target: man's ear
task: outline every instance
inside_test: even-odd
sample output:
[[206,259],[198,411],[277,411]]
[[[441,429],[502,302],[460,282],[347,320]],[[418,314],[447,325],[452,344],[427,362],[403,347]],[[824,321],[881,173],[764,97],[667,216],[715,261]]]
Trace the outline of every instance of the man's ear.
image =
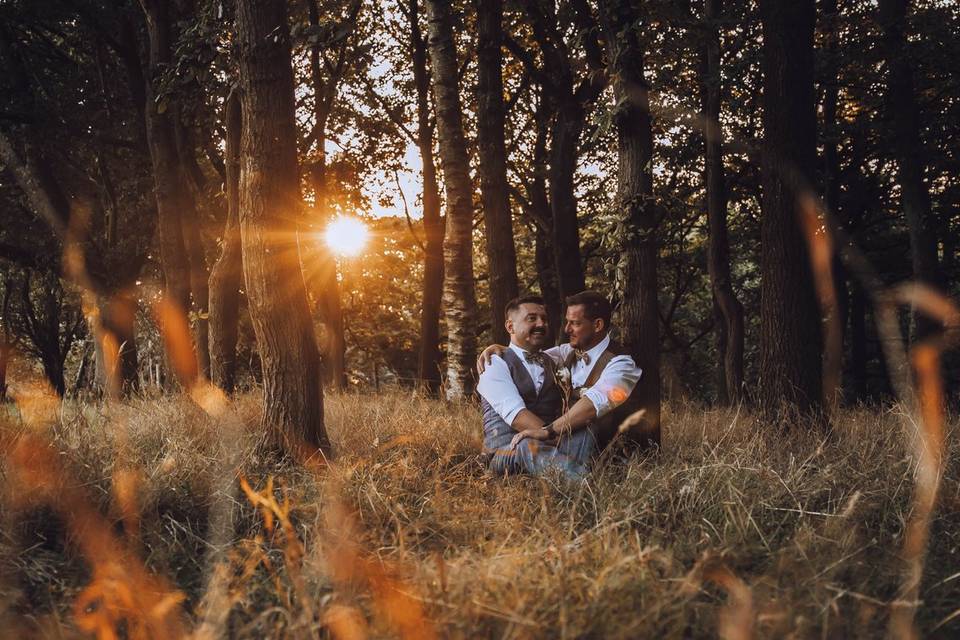
[[605,322],[603,319],[598,317],[593,320],[593,324],[595,332],[600,332],[606,329]]
[[513,333],[513,323],[512,318],[508,317],[505,321],[504,325],[508,334],[512,335]]

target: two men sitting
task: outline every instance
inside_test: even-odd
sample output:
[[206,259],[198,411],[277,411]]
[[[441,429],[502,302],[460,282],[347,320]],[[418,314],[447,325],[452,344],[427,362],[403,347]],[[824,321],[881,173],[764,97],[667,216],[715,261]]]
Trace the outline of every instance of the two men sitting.
[[583,478],[592,455],[611,441],[625,415],[617,408],[630,409],[624,403],[630,396],[641,374],[632,357],[611,342],[609,335],[612,311],[609,301],[598,293],[587,291],[567,298],[565,331],[570,342],[548,348],[548,319],[543,299],[537,296],[526,296],[510,301],[505,310],[505,326],[511,338],[510,346],[491,345],[478,358],[478,369],[481,373],[477,389],[480,395],[484,429],[484,452],[489,458],[489,469],[494,475],[540,474],[554,468],[572,480]]

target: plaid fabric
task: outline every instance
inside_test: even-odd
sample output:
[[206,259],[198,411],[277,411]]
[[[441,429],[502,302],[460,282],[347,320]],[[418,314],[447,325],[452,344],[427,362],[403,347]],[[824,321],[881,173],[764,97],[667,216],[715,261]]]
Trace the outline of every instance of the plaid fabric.
[[553,468],[570,480],[577,481],[586,476],[588,470],[587,465],[596,448],[596,441],[589,429],[582,429],[569,436],[562,437],[557,441],[539,441],[527,438],[521,441],[513,451],[508,447],[515,433],[505,434],[495,448],[491,447],[493,454],[488,467],[490,472],[497,476],[524,474],[537,475],[548,473]]

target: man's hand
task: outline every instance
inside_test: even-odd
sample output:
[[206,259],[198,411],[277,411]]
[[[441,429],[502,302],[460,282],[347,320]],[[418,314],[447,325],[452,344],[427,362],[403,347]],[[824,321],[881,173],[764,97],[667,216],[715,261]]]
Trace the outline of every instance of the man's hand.
[[478,374],[482,374],[494,355],[500,355],[509,348],[495,343],[485,348],[478,357],[476,366],[477,368]]
[[540,441],[548,440],[550,436],[547,430],[541,427],[542,428],[528,429],[518,432],[513,438],[510,444],[510,449],[514,450],[521,441],[526,438],[534,439]]

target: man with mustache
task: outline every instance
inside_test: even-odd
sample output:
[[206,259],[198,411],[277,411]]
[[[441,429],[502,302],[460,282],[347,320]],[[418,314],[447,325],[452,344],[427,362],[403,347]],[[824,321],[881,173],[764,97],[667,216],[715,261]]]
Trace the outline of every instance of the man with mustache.
[[[589,290],[566,298],[566,320],[564,329],[569,342],[543,351],[562,371],[569,371],[570,393],[570,409],[551,422],[544,425],[524,425],[511,440],[511,449],[518,449],[527,439],[542,442],[549,442],[556,438],[589,439],[592,453],[595,447],[603,448],[612,440],[620,423],[637,408],[628,400],[642,372],[629,354],[610,341],[612,307],[606,297]],[[502,353],[504,348],[498,345],[492,345],[483,351],[478,359],[478,370],[482,372],[495,355]]]
[[482,399],[481,405],[484,425],[484,452],[488,459],[489,470],[495,475],[540,474],[554,468],[570,479],[580,479],[586,472],[586,464],[595,448],[594,435],[586,429],[560,437],[555,433],[551,435],[544,429],[562,415],[564,406],[564,392],[557,380],[555,362],[541,351],[548,341],[548,321],[543,299],[537,296],[524,296],[510,301],[505,310],[505,325],[512,343],[489,358],[489,364],[481,373],[477,389]]

